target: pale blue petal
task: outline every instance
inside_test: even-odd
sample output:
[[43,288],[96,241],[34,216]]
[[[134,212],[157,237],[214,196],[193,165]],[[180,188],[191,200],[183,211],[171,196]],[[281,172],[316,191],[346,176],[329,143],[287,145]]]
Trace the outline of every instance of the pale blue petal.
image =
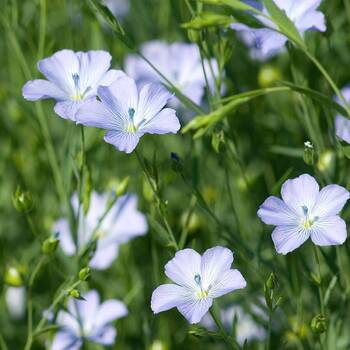
[[70,256],[74,255],[76,251],[76,247],[73,240],[70,229],[69,223],[67,219],[61,219],[54,223],[53,229],[54,233],[58,233],[59,244],[62,249],[66,255]]
[[132,78],[126,76],[122,76],[116,80],[110,85],[107,87],[102,86],[98,88],[98,95],[102,102],[110,109],[112,113],[119,117],[119,119],[123,121],[123,125],[127,123],[129,119],[129,110],[132,109],[137,110],[138,102],[138,91],[135,82]]
[[312,29],[324,32],[326,31],[326,23],[324,14],[318,11],[311,10],[303,15],[295,24],[299,31],[302,33],[307,30]]
[[61,101],[56,103],[54,107],[54,110],[56,114],[65,119],[70,119],[68,120],[76,121],[76,115],[77,111],[87,102],[81,101],[65,100],[67,101]]
[[105,75],[109,68],[112,57],[108,52],[100,50],[94,50],[96,51],[81,52],[77,52],[76,54],[79,60],[79,71],[80,85],[83,91],[97,87],[101,80]]
[[104,239],[102,238],[101,237],[97,243],[97,248],[95,253],[89,264],[91,268],[99,270],[103,270],[109,268],[117,257],[118,255],[119,249],[118,244],[114,243],[111,244],[108,240],[106,243],[108,244],[104,244]]
[[140,127],[140,130],[142,133],[157,134],[177,133],[181,127],[180,123],[175,110],[169,108],[165,108],[159,113],[149,121]]
[[110,232],[108,239],[119,244],[124,243],[135,237],[145,235],[149,229],[145,215],[138,210],[138,199],[136,195],[126,194],[118,199],[117,203],[113,207],[106,216],[101,226],[102,230]]
[[38,67],[39,71],[43,73],[49,81],[53,82],[54,84],[62,90],[68,95],[71,95],[74,90],[74,85],[73,74],[79,74],[80,65],[79,64],[79,60],[76,54],[71,50],[66,50],[66,49],[57,52],[53,55],[38,62]]
[[142,87],[139,98],[137,112],[134,119],[134,123],[137,124],[141,123],[144,119],[146,123],[147,122],[157,115],[166,104],[172,95],[160,84],[156,83],[150,83]]
[[116,116],[112,113],[110,109],[106,107],[106,105],[96,100],[92,100],[94,101],[85,102],[78,110],[75,116],[77,122],[86,126],[95,127],[108,130],[121,128],[122,126],[120,122]]
[[77,337],[76,337],[70,333],[65,331],[58,331],[55,336],[52,344],[50,349],[53,350],[79,350],[82,345],[82,340]]
[[69,300],[68,305],[69,313],[65,311],[61,310],[58,312],[56,322],[58,326],[62,327],[62,328],[65,332],[69,332],[72,336],[79,337],[80,331],[80,327],[78,322],[76,318],[75,317],[76,314],[74,306],[74,302],[73,300]]
[[175,257],[168,262],[165,266],[165,274],[173,281],[181,286],[185,286],[189,288],[195,289],[198,287],[195,281],[195,276],[201,273],[201,256],[195,250],[187,248],[179,251],[175,255]]
[[108,132],[107,133],[104,138],[106,142],[111,144],[116,147],[119,151],[122,151],[126,153],[131,153],[136,147],[142,134],[138,133],[131,133],[114,130]]
[[265,201],[260,207],[257,213],[260,218],[265,224],[278,226],[279,225],[290,225],[297,224],[298,220],[298,216],[296,212],[288,206],[280,199],[274,196],[269,196]]
[[41,79],[33,80],[27,82],[24,86],[22,90],[23,97],[27,100],[32,101],[52,98],[59,101],[67,99],[67,94],[59,88],[53,83],[49,81]]
[[181,305],[177,307],[179,311],[187,320],[190,324],[195,324],[200,322],[203,316],[207,313],[209,309],[212,305],[213,300],[210,298],[207,298],[203,299],[188,299],[188,301]]
[[247,284],[243,276],[238,270],[234,270],[230,269],[230,270],[223,271],[212,286],[209,293],[209,297],[213,298],[217,298],[235,290],[245,288]]
[[108,86],[115,82],[118,79],[125,76],[125,74],[123,71],[119,70],[111,69],[103,75],[102,79],[99,81],[99,85],[104,86]]
[[329,217],[321,218],[316,221],[312,228],[311,237],[312,240],[316,245],[323,246],[340,245],[344,243],[347,237],[347,233],[345,221],[338,216],[331,216]]
[[174,284],[165,284],[161,285],[153,291],[151,301],[151,307],[152,311],[156,314],[165,311],[169,310],[182,304],[189,298],[191,298],[188,290],[184,288]]
[[95,316],[95,321],[94,325],[96,329],[100,329],[112,322],[123,317],[127,316],[128,312],[127,308],[126,308],[125,304],[118,300],[107,300],[101,304],[96,315]]
[[349,119],[342,116],[338,115],[335,120],[336,135],[342,140],[348,143],[350,143],[350,121]]
[[341,186],[334,184],[325,187],[320,191],[317,197],[316,203],[312,211],[312,215],[319,217],[328,216],[332,216],[336,215],[341,211],[348,200],[350,196],[348,190]]
[[232,251],[227,248],[217,246],[206,250],[201,259],[201,271],[202,287],[205,289],[209,288],[209,286],[213,286],[220,278],[221,274],[230,269],[233,262],[233,255]]
[[74,305],[70,305],[69,311],[73,314],[77,313],[77,318],[81,320],[84,329],[93,329],[93,328],[100,303],[100,298],[98,293],[96,290],[92,290],[83,294],[82,297],[86,300],[73,300]]
[[274,229],[272,235],[272,239],[274,243],[277,252],[285,255],[286,254],[294,250],[303,244],[310,236],[310,231],[302,229],[300,226],[279,226]]
[[89,336],[88,339],[93,342],[106,346],[114,344],[117,333],[116,329],[112,326],[107,326],[100,329],[98,329],[98,332],[92,336]]
[[319,186],[315,179],[311,176],[307,174],[304,174],[294,179],[290,179],[285,182],[282,187],[281,192],[282,198],[287,205],[300,216],[304,215],[303,207],[307,207],[310,212],[316,202],[319,191]]

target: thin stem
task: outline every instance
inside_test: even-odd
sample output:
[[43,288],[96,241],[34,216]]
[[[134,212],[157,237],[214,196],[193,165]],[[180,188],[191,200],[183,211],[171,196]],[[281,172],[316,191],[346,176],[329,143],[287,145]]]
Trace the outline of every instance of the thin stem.
[[8,348],[6,344],[5,340],[1,333],[0,334],[0,349],[3,350],[8,350]]
[[158,189],[155,187],[150,175],[143,162],[142,158],[138,152],[139,151],[135,150],[136,156],[141,167],[146,176],[148,182],[152,190],[158,201],[157,209],[159,214],[162,219],[169,236],[170,239],[176,251],[179,250],[179,247],[172,230],[171,227],[168,222],[167,218],[163,214],[159,206],[159,204],[162,200],[160,196],[159,197]]
[[269,309],[269,314],[268,327],[268,331],[266,345],[266,350],[270,350],[271,348],[272,329],[272,320],[273,314],[272,310]]
[[27,338],[25,346],[25,350],[27,350],[31,349],[32,344],[33,340],[33,310],[32,289],[36,277],[43,265],[45,264],[47,257],[46,255],[43,255],[34,269],[30,277],[28,285],[28,296],[27,307],[28,311],[27,330]]
[[213,319],[221,334],[221,335],[229,350],[236,349],[233,345],[223,325],[216,309],[214,305],[210,310],[210,313]]
[[317,59],[317,58],[312,55],[307,49],[301,48],[302,50],[307,56],[315,65],[319,70],[327,81],[335,93],[342,103],[347,112],[349,119],[350,117],[350,107],[347,101],[334,81],[323,66]]
[[325,310],[324,305],[323,290],[322,285],[321,268],[319,254],[318,249],[313,243],[313,249],[315,260],[318,270],[318,276],[319,280],[318,289],[320,301],[321,314],[324,315]]

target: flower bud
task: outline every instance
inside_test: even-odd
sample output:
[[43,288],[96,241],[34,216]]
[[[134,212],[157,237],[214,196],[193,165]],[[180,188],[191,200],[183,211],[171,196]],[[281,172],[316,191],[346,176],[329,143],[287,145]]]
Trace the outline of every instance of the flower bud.
[[325,316],[318,314],[320,315],[316,315],[311,321],[311,324],[310,324],[312,332],[319,334],[324,333],[327,329],[327,320]]
[[306,141],[304,144],[304,152],[303,156],[304,162],[308,165],[313,165],[314,163],[314,149],[312,144],[310,141]]
[[15,208],[18,212],[27,213],[31,211],[33,207],[33,201],[31,193],[28,191],[23,191],[20,186],[17,186],[17,188],[13,196],[13,203]]
[[266,281],[266,287],[270,290],[271,290],[275,289],[276,283],[276,279],[274,273],[271,273]]
[[59,241],[56,237],[56,235],[55,235],[48,238],[42,243],[42,247],[41,248],[43,253],[49,255],[55,252],[57,249],[59,242]]
[[5,283],[9,285],[14,287],[18,287],[22,286],[23,282],[22,276],[21,275],[17,268],[13,266],[11,266],[7,268],[5,272],[4,279]]
[[130,178],[131,177],[127,176],[119,182],[116,188],[116,194],[118,197],[124,195],[126,193],[129,183]]
[[275,67],[268,65],[264,65],[260,70],[258,76],[258,82],[261,87],[264,88],[270,87],[280,80],[281,80],[281,74],[280,70],[276,67]]
[[86,281],[90,278],[91,274],[91,269],[88,267],[86,267],[82,269],[79,272],[79,279],[82,281]]
[[78,300],[85,300],[81,295],[81,294],[77,289],[73,289],[69,291],[68,294],[69,296],[74,298]]
[[149,350],[168,350],[168,346],[163,342],[159,340],[156,340],[150,345]]

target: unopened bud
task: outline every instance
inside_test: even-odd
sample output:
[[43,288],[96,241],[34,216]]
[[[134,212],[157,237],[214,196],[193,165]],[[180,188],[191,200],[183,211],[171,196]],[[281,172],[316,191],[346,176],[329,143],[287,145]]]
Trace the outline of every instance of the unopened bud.
[[82,281],[86,281],[90,278],[91,274],[91,269],[88,267],[86,267],[82,269],[79,272],[79,279]]
[[159,340],[155,340],[151,345],[149,348],[149,350],[168,350],[168,349],[167,345],[163,342]]
[[281,71],[276,67],[275,67],[268,65],[264,65],[260,70],[258,76],[258,81],[259,85],[263,88],[265,88],[269,87],[273,85],[277,82],[281,80]]
[[199,30],[191,29],[190,28],[187,32],[188,36],[188,38],[191,42],[196,43],[200,42],[201,38],[201,35]]
[[5,272],[4,279],[5,283],[9,285],[14,287],[18,287],[22,286],[23,282],[22,277],[18,269],[13,266],[11,266],[7,268]]
[[326,150],[320,154],[317,164],[318,171],[325,172],[332,170],[334,163],[334,155],[332,151],[330,150]]
[[276,284],[276,279],[274,273],[271,273],[266,281],[265,286],[266,284],[266,286],[269,290],[273,290],[275,288]]
[[33,207],[33,201],[32,196],[29,191],[26,191],[22,190],[20,186],[17,186],[17,188],[13,196],[13,202],[15,209],[19,212],[26,213],[30,212]]
[[48,238],[42,243],[42,252],[49,255],[55,252],[57,249],[59,242],[59,240],[55,237],[57,236],[52,236]]
[[319,334],[324,333],[327,329],[327,320],[325,316],[318,314],[320,315],[316,315],[311,321],[311,324],[310,324],[312,332]]
[[68,294],[69,296],[74,298],[78,300],[85,300],[81,295],[81,294],[77,289],[73,289],[69,291]]
[[123,179],[123,180],[118,183],[116,190],[116,194],[118,197],[124,195],[126,193],[129,183],[130,177],[128,176]]
[[304,144],[304,151],[303,158],[306,164],[309,165],[313,165],[314,163],[314,149],[312,144],[310,141],[306,141]]

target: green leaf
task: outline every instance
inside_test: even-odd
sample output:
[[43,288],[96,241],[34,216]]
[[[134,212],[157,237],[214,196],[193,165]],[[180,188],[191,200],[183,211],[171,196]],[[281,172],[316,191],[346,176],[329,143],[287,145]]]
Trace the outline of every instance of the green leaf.
[[232,17],[223,15],[210,12],[202,12],[197,16],[190,21],[183,24],[180,26],[186,29],[194,29],[198,30],[204,28],[219,26],[229,27],[228,26],[233,22]]
[[286,13],[277,6],[273,0],[262,0],[272,20],[277,26],[282,33],[286,35],[289,39],[299,46],[305,48],[305,45],[303,39],[294,24],[286,14]]

